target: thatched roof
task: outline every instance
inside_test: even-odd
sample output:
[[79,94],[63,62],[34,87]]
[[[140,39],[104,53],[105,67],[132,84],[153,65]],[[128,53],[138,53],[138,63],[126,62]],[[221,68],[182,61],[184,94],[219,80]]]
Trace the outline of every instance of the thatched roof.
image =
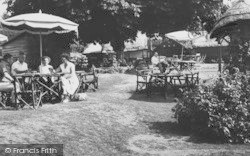
[[192,40],[192,48],[196,48],[211,47],[219,47],[228,46],[229,44],[225,41],[224,41],[220,44],[217,42],[215,38],[211,39],[210,40],[210,36],[207,34],[208,35],[203,35],[199,37]]
[[228,9],[216,23],[215,26],[211,32],[211,38],[217,37],[216,38],[224,34],[221,33],[225,33],[226,29],[226,27],[229,27],[235,25],[240,22],[243,21],[250,21],[250,5],[248,4],[243,0],[239,0],[239,1],[235,3],[232,7]]

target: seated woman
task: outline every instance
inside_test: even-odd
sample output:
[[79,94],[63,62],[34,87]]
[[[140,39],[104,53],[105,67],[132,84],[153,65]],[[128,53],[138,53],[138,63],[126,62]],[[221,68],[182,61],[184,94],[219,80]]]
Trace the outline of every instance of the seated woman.
[[[45,56],[43,57],[42,58],[42,63],[39,67],[39,73],[44,74],[49,74],[53,73],[54,70],[52,66],[50,65],[49,64],[51,60],[50,57],[46,56]],[[40,81],[49,86],[52,86],[53,85],[52,81],[50,77],[42,77],[40,80]]]
[[75,71],[75,65],[69,61],[69,54],[65,53],[64,52],[61,56],[61,59],[63,63],[56,69],[56,72],[60,72],[64,75],[61,77],[63,93],[62,98],[62,102],[69,102],[70,98],[75,92],[77,89],[79,85],[79,81]]

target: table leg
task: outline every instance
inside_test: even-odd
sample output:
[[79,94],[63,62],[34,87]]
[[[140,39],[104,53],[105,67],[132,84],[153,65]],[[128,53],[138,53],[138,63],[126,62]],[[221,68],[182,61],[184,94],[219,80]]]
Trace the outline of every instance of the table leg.
[[14,87],[14,91],[15,101],[15,108],[18,109],[19,107],[17,101],[18,96],[17,95],[17,88],[16,84],[17,82],[15,77],[14,79],[14,83],[13,81],[14,85],[13,83]]

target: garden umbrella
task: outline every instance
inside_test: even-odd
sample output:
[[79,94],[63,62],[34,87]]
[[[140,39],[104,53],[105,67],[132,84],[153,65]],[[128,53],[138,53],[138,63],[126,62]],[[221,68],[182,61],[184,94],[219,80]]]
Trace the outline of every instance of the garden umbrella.
[[57,16],[44,13],[40,12],[42,11],[40,9],[39,13],[30,13],[14,16],[5,20],[1,21],[2,26],[12,30],[18,30],[24,32],[26,32],[39,35],[40,39],[40,55],[42,58],[42,35],[45,35],[53,33],[67,33],[73,31],[74,31],[78,34],[78,24],[64,18]]
[[165,35],[168,38],[178,43],[182,46],[182,50],[181,59],[183,59],[183,54],[184,48],[191,49],[192,49],[192,39],[197,38],[198,36],[197,34],[189,32],[190,31],[181,30],[183,31],[178,31],[169,33]]
[[8,37],[4,35],[0,34],[0,43],[3,42],[8,41]]
[[211,33],[211,38],[219,38],[227,36],[232,30],[234,30],[236,25],[239,25],[237,26],[244,24],[249,26],[249,23],[246,22],[250,22],[250,5],[248,4],[243,0],[239,0],[238,2],[234,4],[231,8],[228,9],[216,23],[214,27],[210,33]]

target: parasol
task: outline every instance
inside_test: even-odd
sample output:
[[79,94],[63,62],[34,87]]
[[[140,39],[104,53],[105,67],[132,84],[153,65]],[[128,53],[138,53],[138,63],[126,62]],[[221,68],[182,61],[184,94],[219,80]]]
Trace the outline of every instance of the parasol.
[[210,33],[211,33],[211,38],[218,38],[226,36],[233,30],[235,29],[235,26],[239,25],[242,23],[250,22],[250,5],[248,4],[243,0],[240,0],[236,3],[224,13],[220,19],[216,22],[215,26]]
[[169,33],[165,35],[168,38],[178,43],[182,46],[182,50],[181,59],[183,58],[183,54],[184,48],[191,49],[192,49],[192,41],[193,39],[198,37],[198,34],[192,33],[188,31],[182,30],[183,31],[178,31]]
[[0,34],[0,43],[3,42],[8,41],[8,37],[4,35]]
[[2,26],[9,29],[14,30],[18,30],[23,32],[27,32],[33,34],[38,34],[40,38],[40,57],[42,57],[42,35],[45,35],[53,33],[67,33],[73,31],[74,31],[78,34],[78,24],[64,18],[57,16],[44,13],[40,12],[42,11],[40,9],[39,13],[31,13],[23,14],[11,17],[5,20],[1,21]]

